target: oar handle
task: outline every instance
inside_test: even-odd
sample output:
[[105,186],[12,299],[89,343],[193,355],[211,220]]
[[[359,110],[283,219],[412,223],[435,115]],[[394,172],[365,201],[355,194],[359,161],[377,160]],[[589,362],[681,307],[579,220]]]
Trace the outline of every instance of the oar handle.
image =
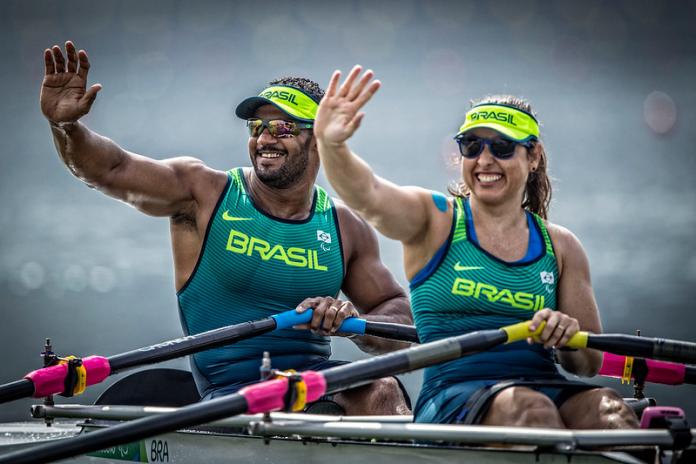
[[[287,311],[271,316],[275,320],[277,325],[276,330],[288,329],[294,326],[308,323],[312,320],[313,312],[312,308],[300,313],[294,310]],[[344,319],[338,331],[344,333],[348,333],[360,335],[364,335],[367,320],[355,317]]]
[[[506,343],[510,343],[523,340],[530,338],[537,339],[545,327],[546,323],[543,320],[535,330],[531,330],[530,327],[532,321],[525,321],[500,328],[507,333],[508,339]],[[587,341],[588,333],[580,331],[573,335],[566,346],[570,348],[585,348],[587,345]]]
[[[580,331],[573,335],[565,346],[569,348],[581,349],[590,348],[622,355],[642,357],[674,362],[691,364],[696,363],[696,343],[657,338],[652,338],[619,334],[594,334],[584,331]],[[521,340],[527,337],[536,338],[545,325],[543,321],[535,331],[529,330],[530,321],[527,321],[502,328],[508,333],[509,341]]]

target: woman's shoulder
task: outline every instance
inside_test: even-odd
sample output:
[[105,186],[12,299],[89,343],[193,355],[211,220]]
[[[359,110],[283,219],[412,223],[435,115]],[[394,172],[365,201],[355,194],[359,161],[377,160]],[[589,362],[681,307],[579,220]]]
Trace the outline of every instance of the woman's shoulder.
[[563,226],[544,219],[543,222],[556,249],[563,248],[573,248],[571,247],[581,246],[581,243],[577,236],[570,230]]
[[587,259],[585,251],[579,238],[570,230],[563,226],[544,220],[544,223],[547,229],[555,251],[558,262],[559,268],[562,269],[564,263],[575,262],[585,262]]

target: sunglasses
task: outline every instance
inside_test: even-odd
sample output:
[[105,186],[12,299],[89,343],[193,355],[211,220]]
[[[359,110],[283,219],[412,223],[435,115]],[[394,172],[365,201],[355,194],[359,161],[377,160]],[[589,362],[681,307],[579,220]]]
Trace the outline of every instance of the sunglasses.
[[468,159],[476,159],[483,151],[485,146],[488,146],[491,153],[496,159],[506,160],[512,158],[515,153],[515,149],[518,144],[528,148],[532,146],[530,142],[519,142],[503,138],[487,139],[470,135],[468,136],[462,136],[456,139],[460,150],[461,156]]
[[299,135],[302,129],[309,129],[313,127],[313,124],[300,122],[290,121],[278,119],[271,120],[253,119],[249,119],[246,124],[251,137],[259,137],[266,127],[273,138],[285,138]]

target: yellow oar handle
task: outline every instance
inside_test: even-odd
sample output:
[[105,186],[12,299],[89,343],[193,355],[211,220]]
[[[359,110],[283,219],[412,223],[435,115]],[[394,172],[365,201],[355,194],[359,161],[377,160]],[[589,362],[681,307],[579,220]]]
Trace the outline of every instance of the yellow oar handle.
[[534,331],[530,331],[529,327],[532,321],[525,321],[519,323],[506,326],[500,329],[506,332],[508,338],[506,343],[510,343],[527,339],[527,338],[532,337],[539,335],[545,326],[545,321]]
[[589,333],[585,331],[580,331],[573,335],[566,345],[566,347],[579,349],[586,348],[588,341]]
[[[523,322],[503,327],[500,329],[507,333],[508,339],[506,343],[510,343],[531,338],[537,339],[545,327],[546,322],[542,321],[536,329],[532,332],[529,328],[531,321],[525,321]],[[579,331],[571,337],[566,346],[570,348],[586,348],[589,332]]]

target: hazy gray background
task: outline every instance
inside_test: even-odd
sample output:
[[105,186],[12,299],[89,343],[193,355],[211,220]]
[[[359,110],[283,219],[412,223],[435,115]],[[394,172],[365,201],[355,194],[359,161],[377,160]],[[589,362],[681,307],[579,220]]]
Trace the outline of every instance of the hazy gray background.
[[[539,113],[555,185],[551,219],[572,229],[583,242],[590,258],[595,289],[606,331],[631,333],[639,327],[645,335],[695,340],[693,299],[696,295],[695,206],[696,2],[617,1],[369,2],[326,2],[100,1],[7,1],[0,3],[0,44],[3,60],[0,136],[0,290],[2,310],[0,382],[9,381],[40,365],[39,353],[45,336],[51,336],[59,353],[110,355],[180,335],[167,220],[147,217],[88,188],[70,176],[55,153],[48,127],[38,108],[44,48],[71,38],[92,57],[91,83],[100,82],[104,87],[85,123],[130,150],[159,158],[184,154],[197,156],[219,170],[248,163],[244,127],[231,111],[238,101],[259,91],[269,79],[288,74],[306,75],[325,85],[332,71],[358,63],[374,69],[385,86],[367,108],[367,117],[351,144],[380,174],[396,182],[443,190],[458,174],[450,159],[455,147],[451,140],[472,98],[500,91],[529,97]],[[696,415],[695,386],[647,388],[663,404],[678,403]],[[400,249],[397,244],[382,239],[384,260],[404,284]],[[29,400],[0,407],[0,420],[25,418]],[[349,341],[340,340],[336,350],[340,356],[356,356]],[[406,376],[415,398],[421,374]],[[102,388],[98,386],[83,397],[91,401]],[[605,381],[620,389],[619,381]]]

